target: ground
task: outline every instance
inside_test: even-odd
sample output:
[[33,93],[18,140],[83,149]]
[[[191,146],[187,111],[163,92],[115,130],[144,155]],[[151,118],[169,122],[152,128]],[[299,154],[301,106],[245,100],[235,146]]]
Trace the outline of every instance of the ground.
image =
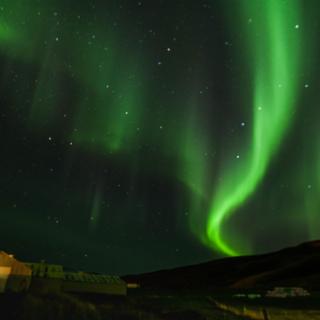
[[[129,293],[128,297],[88,296],[73,296],[60,293],[42,294],[27,294],[19,295],[8,294],[0,296],[0,305],[2,312],[1,319],[6,320],[25,320],[29,319],[64,320],[159,320],[229,320],[249,319],[241,315],[236,315],[228,311],[232,309],[243,310],[253,310],[253,315],[260,310],[264,309],[268,310],[270,319],[320,319],[320,309],[316,313],[309,311],[319,309],[319,296],[295,300],[285,299],[265,299],[255,300],[234,298],[226,293],[220,294],[171,292],[149,292],[140,290]],[[224,304],[228,310],[224,311],[216,307],[216,301]]]

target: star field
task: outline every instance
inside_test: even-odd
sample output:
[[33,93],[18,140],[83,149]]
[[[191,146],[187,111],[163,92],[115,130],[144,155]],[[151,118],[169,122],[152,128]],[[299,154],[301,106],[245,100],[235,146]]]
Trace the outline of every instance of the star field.
[[59,0],[37,1],[2,0],[0,7],[0,140],[1,144],[0,227],[3,250],[12,252],[24,260],[45,260],[78,269],[122,274],[148,271],[195,263],[227,255],[250,254],[265,252],[319,237],[320,146],[318,98],[319,77],[316,71],[319,52],[316,38],[319,32],[318,2],[297,0],[159,1],[66,1]]

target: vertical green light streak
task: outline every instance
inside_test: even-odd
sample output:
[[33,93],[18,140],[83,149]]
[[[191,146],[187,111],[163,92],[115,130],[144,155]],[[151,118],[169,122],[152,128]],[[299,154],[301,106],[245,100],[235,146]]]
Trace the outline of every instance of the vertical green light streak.
[[14,38],[14,34],[13,30],[10,29],[7,24],[2,21],[0,21],[0,43],[8,42],[10,40]]
[[[183,131],[183,136],[180,140],[179,147],[180,162],[179,166],[180,170],[180,179],[190,190],[188,213],[184,213],[189,216],[189,225],[192,231],[196,234],[200,234],[204,226],[204,220],[200,213],[204,211],[203,204],[207,202],[210,198],[208,192],[207,193],[209,178],[208,172],[209,154],[208,142],[201,126],[200,118],[195,109],[190,108],[190,111],[187,112],[188,118],[185,122],[185,127]],[[199,105],[199,103],[193,99],[193,105]]]
[[251,45],[250,52],[253,63],[254,84],[252,140],[244,161],[240,157],[239,166],[229,169],[227,174],[223,177],[222,182],[213,198],[209,215],[206,232],[209,245],[228,255],[238,255],[240,251],[229,244],[230,240],[235,239],[234,235],[225,236],[222,232],[223,225],[226,220],[255,190],[257,186],[262,179],[273,156],[277,150],[286,131],[291,122],[296,102],[298,78],[300,68],[299,57],[299,52],[301,45],[299,8],[296,1],[284,2],[276,0],[254,1],[245,1],[244,14],[250,21],[247,25],[248,39]]
[[102,194],[101,189],[102,189],[101,186],[98,186],[94,195],[91,213],[90,218],[89,227],[91,232],[95,232],[100,219],[101,209]]
[[183,131],[183,136],[179,142],[181,162],[180,164],[181,172],[181,179],[190,189],[197,196],[203,197],[206,192],[206,183],[205,185],[206,177],[207,161],[206,157],[207,143],[205,140],[205,136],[202,132],[197,115],[195,111],[188,111],[189,116]]

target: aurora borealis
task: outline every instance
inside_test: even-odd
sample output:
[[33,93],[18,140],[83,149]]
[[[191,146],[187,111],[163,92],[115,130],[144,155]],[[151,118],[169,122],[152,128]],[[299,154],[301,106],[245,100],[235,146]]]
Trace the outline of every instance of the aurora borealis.
[[3,0],[0,7],[1,115],[1,182],[0,225],[4,250],[13,252],[22,259],[45,260],[76,268],[118,273],[141,272],[200,262],[224,255],[251,254],[265,252],[319,237],[320,189],[320,150],[317,60],[320,53],[316,41],[319,30],[317,1],[288,0],[192,1],[75,1],[50,0],[44,1]]
[[[252,26],[253,21],[248,21],[248,41],[254,38],[252,53],[252,68],[254,73],[253,80],[254,85],[253,92],[252,139],[249,143],[249,155],[245,155],[244,163],[239,165],[240,169],[230,170],[221,187],[222,191],[218,192],[217,198],[213,198],[208,227],[208,237],[218,248],[230,255],[237,255],[237,252],[223,242],[220,230],[223,218],[240,205],[253,193],[257,185],[263,177],[270,161],[282,140],[287,128],[292,120],[292,112],[296,106],[299,89],[297,83],[299,83],[300,49],[303,44],[299,30],[299,23],[302,19],[299,15],[301,9],[295,1],[291,1],[289,11],[287,3],[276,0],[261,2],[242,2],[246,7],[244,12],[257,18],[259,22]],[[261,41],[259,41],[250,33],[257,33]],[[297,32],[292,32],[293,25]],[[263,35],[265,39],[262,42]]]

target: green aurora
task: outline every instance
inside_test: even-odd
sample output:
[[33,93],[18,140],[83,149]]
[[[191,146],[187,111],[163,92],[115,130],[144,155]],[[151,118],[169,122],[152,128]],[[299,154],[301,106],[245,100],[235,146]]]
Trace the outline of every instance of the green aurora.
[[[86,227],[75,231],[72,224],[63,231],[71,244],[73,234],[80,246],[83,233],[89,237],[91,247],[95,249],[95,236],[103,234],[104,223],[109,226],[114,220],[114,238],[126,233],[129,243],[134,241],[138,230],[149,228],[157,220],[149,212],[169,211],[161,222],[161,232],[168,229],[167,224],[172,223],[178,231],[193,239],[208,251],[230,256],[260,252],[254,240],[241,232],[237,222],[241,220],[245,206],[260,193],[259,188],[272,185],[264,182],[268,173],[272,173],[272,166],[287,144],[286,138],[292,134],[300,111],[300,97],[307,88],[306,81],[310,72],[310,62],[303,60],[305,50],[310,48],[312,33],[300,0],[265,0],[217,1],[228,18],[214,30],[214,24],[207,23],[216,37],[208,40],[200,31],[193,34],[188,25],[180,30],[175,23],[179,5],[170,17],[170,23],[157,22],[159,30],[166,30],[159,39],[147,40],[158,34],[148,19],[148,28],[136,17],[129,17],[136,9],[128,0],[120,8],[111,2],[107,4],[97,1],[93,10],[88,3],[72,1],[68,4],[61,1],[34,2],[34,7],[21,0],[4,0],[0,12],[0,51],[3,62],[2,78],[4,82],[11,77],[11,68],[22,70],[11,86],[17,91],[9,93],[8,110],[16,116],[13,128],[18,124],[33,138],[36,150],[41,141],[57,148],[57,157],[63,159],[61,185],[57,187],[49,184],[48,188],[66,190],[70,179],[69,173],[78,161],[85,163],[91,157],[96,160],[87,167],[91,174],[88,185],[78,184],[87,168],[80,170],[70,185],[74,186],[69,196],[77,204],[65,211],[66,220],[82,210]],[[274,222],[285,225],[294,233],[299,229],[304,230],[296,239],[319,237],[319,203],[317,195],[320,189],[320,170],[319,135],[307,149],[304,167],[298,174],[291,167],[287,169],[291,186],[286,193],[286,200],[294,190],[303,200],[300,206],[278,218],[269,218],[259,213],[260,221],[273,221],[265,228],[271,231]],[[29,188],[38,209],[38,193],[45,193],[39,181],[51,181],[47,176],[39,178],[36,171],[34,181]],[[36,225],[38,216],[34,217],[30,209],[21,209],[22,221],[28,221],[28,225]],[[42,146],[45,171],[51,171],[50,152]],[[265,201],[277,202],[277,191],[272,191]],[[300,128],[297,135],[301,134],[304,141],[315,133],[311,130],[305,134]],[[151,197],[148,192],[157,184],[154,179],[165,186],[155,190]],[[225,41],[228,28],[236,41]],[[167,248],[175,240],[165,235]],[[143,207],[142,202],[152,202],[153,208]],[[250,221],[255,212],[251,212],[242,221]],[[102,170],[113,172],[105,179]],[[232,84],[237,83],[240,88],[234,91]],[[148,181],[144,187],[139,186],[140,181]],[[97,10],[99,6],[107,8],[105,12]],[[122,173],[128,181],[119,181]],[[308,52],[308,59],[312,61],[313,53]],[[312,175],[309,165],[318,173]],[[53,239],[56,231],[49,229]],[[112,210],[105,207],[113,202]],[[224,14],[213,11],[212,16]],[[178,46],[176,38],[183,39]]]
[[[304,45],[302,39],[300,25],[303,21],[300,14],[301,10],[298,1],[291,1],[289,11],[285,2],[274,0],[266,1],[242,1],[244,17],[249,17],[247,22],[247,34],[249,46],[248,57],[252,63],[253,81],[253,117],[252,138],[250,144],[244,151],[244,159],[241,158],[237,167],[227,169],[223,181],[213,198],[206,231],[209,243],[226,254],[231,256],[248,252],[248,248],[236,248],[229,244],[226,239],[235,237],[224,236],[222,230],[223,224],[230,215],[236,212],[237,207],[241,206],[255,190],[258,185],[263,178],[272,158],[276,153],[293,119],[299,93],[299,75],[303,66],[301,60],[301,51]],[[250,17],[255,17],[254,21]]]

